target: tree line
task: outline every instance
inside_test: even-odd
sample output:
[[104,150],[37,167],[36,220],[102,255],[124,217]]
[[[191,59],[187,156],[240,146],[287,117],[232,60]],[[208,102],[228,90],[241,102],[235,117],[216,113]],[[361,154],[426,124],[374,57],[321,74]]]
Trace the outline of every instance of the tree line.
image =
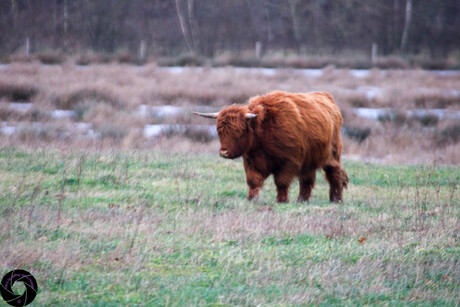
[[266,50],[289,50],[293,52],[313,54],[351,52],[369,52],[373,43],[378,45],[380,55],[425,53],[434,58],[442,58],[460,49],[460,0],[286,0],[117,0],[0,0],[0,53],[5,54],[17,53],[23,49],[27,39],[33,52],[60,51],[66,53],[74,53],[89,51],[111,53],[123,51],[128,52],[137,52],[142,41],[148,53],[152,55],[167,56],[189,53],[211,57],[224,52],[236,53],[253,49],[257,42]]

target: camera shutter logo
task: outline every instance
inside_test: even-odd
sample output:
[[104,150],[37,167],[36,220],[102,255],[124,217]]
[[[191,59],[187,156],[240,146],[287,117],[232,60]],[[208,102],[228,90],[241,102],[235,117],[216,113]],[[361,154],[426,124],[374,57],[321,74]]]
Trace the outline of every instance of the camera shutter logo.
[[[1,282],[0,289],[0,293],[7,304],[14,306],[23,306],[27,305],[33,301],[36,296],[38,290],[38,286],[36,281],[33,275],[28,272],[24,270],[17,269],[9,272],[4,276]],[[12,287],[15,282],[23,282],[26,289],[23,294],[16,294],[12,289]]]

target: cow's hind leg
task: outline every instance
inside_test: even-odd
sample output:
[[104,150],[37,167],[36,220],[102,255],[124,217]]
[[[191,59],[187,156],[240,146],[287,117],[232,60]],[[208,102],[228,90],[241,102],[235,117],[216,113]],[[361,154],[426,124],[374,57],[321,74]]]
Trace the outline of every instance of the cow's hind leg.
[[316,175],[316,170],[314,169],[310,169],[302,171],[302,173],[299,177],[299,182],[300,190],[298,200],[298,202],[308,201],[315,183]]
[[290,164],[286,165],[274,174],[275,184],[277,188],[277,199],[276,197],[277,202],[281,202],[283,203],[288,202],[288,195],[289,187],[293,180],[295,176],[295,172],[296,168],[294,165],[288,165]]
[[329,163],[323,168],[325,172],[325,176],[330,186],[330,190],[329,197],[331,202],[339,202],[343,200],[342,191],[343,193],[343,187],[347,185],[348,181],[348,177],[346,173],[342,168],[339,162],[334,160]]

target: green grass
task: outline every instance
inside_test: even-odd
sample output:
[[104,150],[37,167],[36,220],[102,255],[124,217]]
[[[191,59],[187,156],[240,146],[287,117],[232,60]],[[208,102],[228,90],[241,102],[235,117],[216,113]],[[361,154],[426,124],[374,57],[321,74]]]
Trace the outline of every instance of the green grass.
[[[328,203],[328,187],[320,171],[311,202],[280,204],[274,202],[276,192],[272,177],[268,179],[259,200],[252,202],[245,200],[247,189],[241,160],[229,161],[209,155],[175,154],[163,152],[78,152],[68,153],[49,150],[32,151],[4,148],[0,153],[0,275],[14,268],[27,269],[37,278],[39,289],[34,305],[98,306],[155,305],[207,305],[216,306],[239,305],[298,305],[313,304],[336,305],[458,305],[460,286],[459,196],[460,168],[428,165],[404,166],[386,166],[354,162],[343,163],[351,179],[343,204]],[[290,194],[292,200],[296,199],[299,184],[294,181]]]

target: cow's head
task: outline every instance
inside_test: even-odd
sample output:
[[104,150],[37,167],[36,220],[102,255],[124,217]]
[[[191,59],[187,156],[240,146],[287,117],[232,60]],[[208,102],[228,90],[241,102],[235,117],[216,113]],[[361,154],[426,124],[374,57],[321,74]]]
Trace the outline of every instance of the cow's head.
[[251,120],[257,117],[257,114],[248,112],[247,107],[243,106],[232,105],[223,109],[219,112],[215,113],[200,113],[194,112],[194,114],[209,118],[217,118],[217,130],[221,145],[220,152],[220,156],[225,158],[232,159],[237,158],[244,154],[250,147],[253,141],[253,130],[251,126]]

